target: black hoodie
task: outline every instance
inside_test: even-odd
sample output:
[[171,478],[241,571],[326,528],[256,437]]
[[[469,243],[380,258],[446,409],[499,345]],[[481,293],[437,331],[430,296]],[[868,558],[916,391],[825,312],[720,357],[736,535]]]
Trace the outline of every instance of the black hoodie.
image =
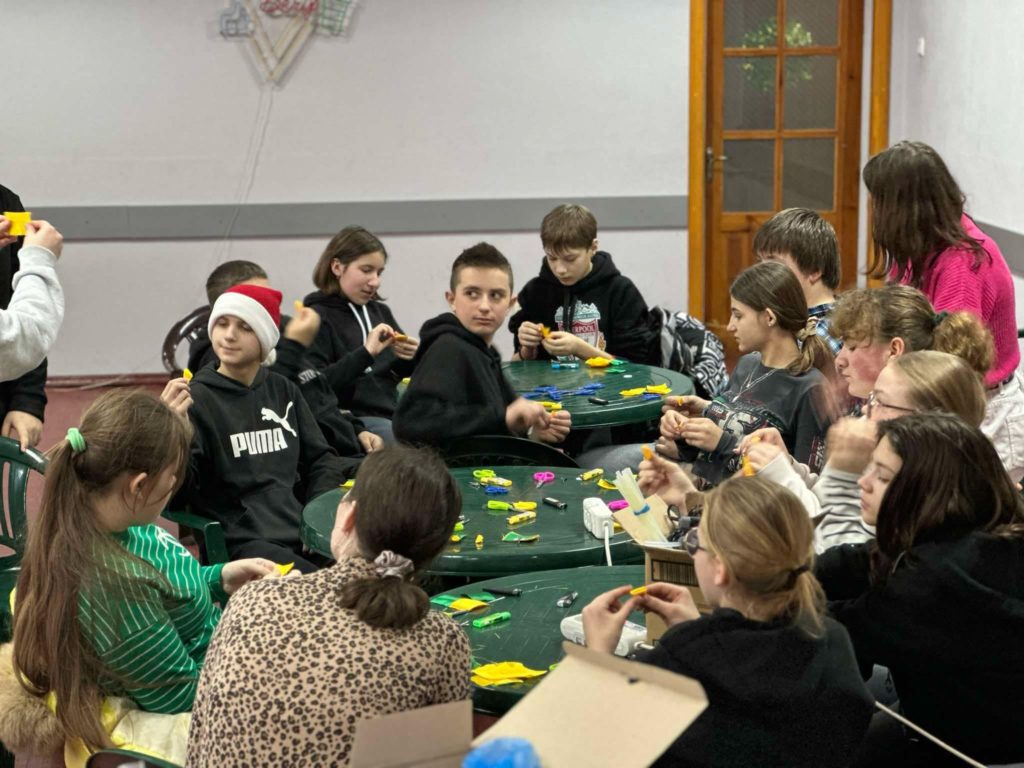
[[846,765],[864,736],[873,711],[872,699],[859,675],[849,637],[843,627],[827,618],[823,637],[813,637],[786,620],[763,622],[751,620],[731,609],[718,609],[709,615],[673,626],[641,660],[695,679],[703,685],[709,701],[708,707],[653,765],[657,766],[765,766],[821,768]]
[[[519,353],[518,329],[524,321],[543,324],[552,329],[567,330],[595,347],[601,348],[600,337],[604,339],[604,350],[617,357],[644,364],[657,364],[660,359],[659,337],[650,326],[648,308],[641,294],[631,280],[620,273],[608,253],[599,250],[593,257],[591,272],[571,287],[562,285],[551,270],[545,258],[542,262],[540,276],[531,279],[518,294],[519,311],[508,322],[514,338],[515,351]],[[538,350],[538,359],[551,359],[542,345]]]
[[477,435],[509,435],[505,419],[506,408],[518,396],[504,376],[499,353],[481,338],[464,327],[453,313],[445,313],[426,322],[420,332],[420,343],[414,362],[416,366],[407,390],[400,400],[394,415],[393,426],[395,437],[406,442],[443,446],[455,438]]
[[[299,385],[302,394],[329,445],[335,449],[340,456],[363,458],[365,453],[358,439],[358,433],[364,431],[364,426],[359,420],[342,414],[336,397],[325,376],[308,361],[305,348],[298,342],[284,337],[283,332],[290,318],[282,316],[280,326],[282,334],[276,348],[276,359],[270,370],[281,375]],[[212,348],[212,343],[205,329],[201,329],[189,347],[188,366],[194,373],[206,366],[219,362]]]
[[185,499],[197,513],[222,523],[229,552],[244,543],[255,540],[271,541],[301,553],[300,529],[302,508],[307,501],[337,486],[355,473],[359,461],[340,457],[328,446],[296,384],[262,367],[248,387],[207,366],[196,372],[191,383],[192,405],[188,412],[194,428],[189,467],[182,491]]
[[396,386],[404,377],[409,376],[413,368],[413,362],[399,359],[390,348],[383,350],[375,360],[363,346],[369,330],[381,323],[386,323],[398,332],[402,332],[389,308],[381,301],[372,301],[363,306],[356,305],[340,294],[327,294],[317,291],[306,296],[304,302],[320,314],[327,330],[320,333],[309,351],[309,358],[316,367],[323,369],[342,406],[351,410],[357,416],[375,416],[391,418],[394,412],[397,398]]

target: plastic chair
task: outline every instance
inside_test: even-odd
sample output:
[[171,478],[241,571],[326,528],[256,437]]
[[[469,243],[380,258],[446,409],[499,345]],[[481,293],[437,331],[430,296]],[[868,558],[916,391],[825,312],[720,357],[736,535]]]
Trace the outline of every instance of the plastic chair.
[[194,342],[201,331],[206,328],[212,308],[207,305],[195,309],[174,324],[168,332],[164,340],[162,350],[162,360],[166,370],[173,376],[180,376],[183,370],[177,363],[176,355],[179,345],[184,341]]
[[193,534],[199,546],[201,562],[206,565],[225,563],[229,560],[223,529],[220,523],[193,513],[187,510],[180,510],[165,509],[162,516],[166,519],[177,524],[183,529],[179,534],[179,539],[190,530]]
[[97,751],[89,757],[86,764],[87,768],[110,768],[143,766],[147,768],[182,768],[176,764],[147,755],[123,749],[112,748]]
[[484,435],[457,439],[451,442],[443,452],[447,466],[451,468],[490,465],[523,466],[539,466],[573,468],[579,468],[578,464],[566,454],[547,444],[517,437],[497,435]]

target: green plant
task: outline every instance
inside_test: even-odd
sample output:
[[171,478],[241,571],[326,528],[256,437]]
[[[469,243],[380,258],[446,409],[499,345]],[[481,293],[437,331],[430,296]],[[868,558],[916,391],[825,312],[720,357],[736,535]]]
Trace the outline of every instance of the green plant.
[[[776,59],[768,57],[753,57],[745,60],[741,66],[747,80],[753,88],[767,93],[774,89]],[[764,48],[776,46],[778,37],[777,18],[771,17],[756,27],[743,35],[743,48]],[[809,60],[805,57],[794,57],[787,60],[785,85],[790,88],[813,79]],[[814,43],[812,33],[799,21],[788,22],[785,31],[785,46],[789,48],[811,47]]]

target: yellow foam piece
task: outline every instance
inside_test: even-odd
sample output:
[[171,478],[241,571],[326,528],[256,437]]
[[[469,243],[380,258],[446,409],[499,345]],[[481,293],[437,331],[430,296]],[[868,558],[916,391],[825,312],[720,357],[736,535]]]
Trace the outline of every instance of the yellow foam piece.
[[453,534],[450,538],[450,542],[453,543],[459,543],[464,537],[463,535],[455,534]]
[[448,609],[454,611],[465,611],[487,606],[489,604],[485,601],[477,600],[469,598],[459,598],[449,604]]
[[294,566],[294,562],[290,563],[284,564],[275,564],[276,569],[278,570],[279,574],[283,576],[288,574],[292,570]]
[[482,534],[478,534],[475,539],[475,546],[479,549],[483,547],[484,541],[484,537]]
[[22,236],[27,234],[26,226],[31,220],[31,211],[26,212],[3,212],[3,216],[9,220],[10,224],[7,236]]
[[629,389],[620,391],[620,395],[624,397],[634,397],[639,396],[646,393],[646,387],[641,387],[639,388]]
[[650,393],[667,395],[671,393],[671,388],[667,384],[663,383],[658,385],[648,385],[646,388],[647,393]]
[[646,594],[647,590],[647,586],[640,586],[630,590],[629,594],[632,596],[638,596]]
[[536,502],[522,501],[519,501],[511,503],[513,508],[519,511],[532,511],[536,510],[538,506]]
[[649,461],[653,459],[653,452],[649,445],[645,444],[641,446],[642,453],[645,460]]
[[547,670],[535,670],[528,668],[520,662],[514,661],[507,661],[483,665],[472,670],[473,675],[488,681],[497,681],[515,679],[520,680],[538,677],[545,675]]
[[603,478],[598,481],[597,485],[601,488],[607,490],[617,490],[617,486],[612,482]]
[[539,328],[543,338],[548,338],[551,333],[551,329],[546,326],[542,324]]
[[609,367],[611,364],[611,360],[603,357],[595,357],[586,359],[585,363],[588,367],[599,368]]
[[408,386],[411,381],[411,377],[406,377],[401,380],[402,384]]
[[296,311],[297,312],[301,312],[301,311],[304,307],[303,302],[300,300],[295,300],[294,303],[294,307]]
[[562,409],[562,404],[557,402],[549,401],[540,401],[540,404],[550,411],[558,411]]
[[344,483],[340,485],[340,488],[345,489],[350,489],[354,487],[355,483],[354,479],[349,479]]
[[190,382],[193,377],[193,373],[186,367],[183,371],[183,378],[187,381],[185,382]]
[[481,677],[473,675],[470,680],[475,684],[481,687],[492,687],[504,685],[517,684],[524,682],[522,679],[517,679],[513,678],[494,681]]

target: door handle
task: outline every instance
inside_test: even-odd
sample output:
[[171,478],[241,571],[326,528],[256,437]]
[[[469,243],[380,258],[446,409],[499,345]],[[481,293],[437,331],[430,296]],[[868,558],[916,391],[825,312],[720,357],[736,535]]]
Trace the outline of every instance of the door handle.
[[714,162],[717,161],[723,162],[728,160],[727,155],[715,155],[713,150],[710,146],[705,149],[705,168],[706,180],[709,184],[712,179],[714,171]]

